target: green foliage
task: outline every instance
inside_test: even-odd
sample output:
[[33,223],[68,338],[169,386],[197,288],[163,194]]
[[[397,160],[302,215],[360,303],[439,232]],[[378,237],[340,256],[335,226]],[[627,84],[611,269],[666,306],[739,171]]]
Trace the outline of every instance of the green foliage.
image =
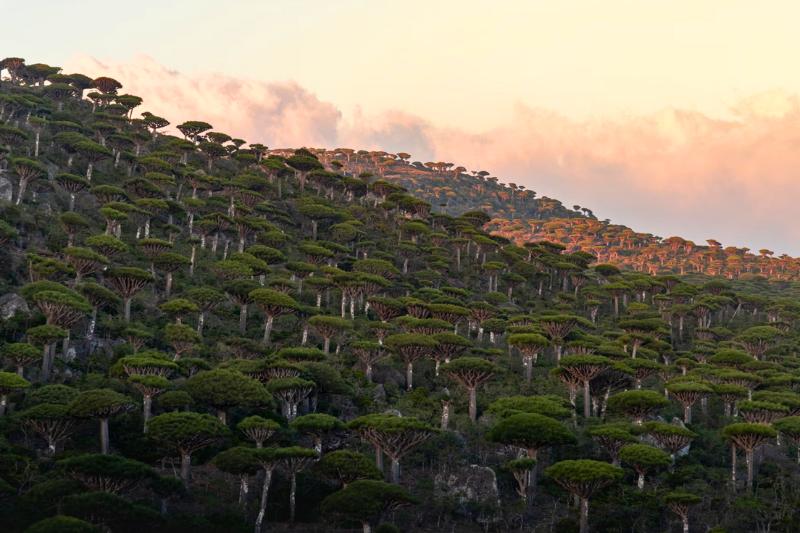
[[537,450],[541,448],[574,443],[576,438],[562,423],[550,417],[534,413],[521,413],[509,416],[498,421],[491,429],[488,434],[488,438],[493,441],[504,444],[511,445],[530,450]]
[[199,449],[212,445],[228,435],[228,430],[218,419],[209,415],[190,412],[174,412],[159,415],[153,418],[148,425],[148,432],[150,437],[165,448],[183,453],[191,453]]
[[322,475],[343,485],[348,485],[358,480],[382,480],[382,473],[375,467],[374,461],[359,453],[349,450],[343,449],[324,454],[315,467]]
[[95,389],[82,392],[75,397],[69,404],[69,411],[72,416],[83,418],[92,418],[96,417],[101,418],[109,417],[128,409],[132,407],[132,403],[128,397],[113,390],[109,389]]
[[25,530],[28,533],[99,533],[101,529],[83,520],[69,516],[59,515],[44,519],[34,524]]
[[321,503],[321,511],[323,515],[335,520],[368,523],[374,520],[379,520],[382,515],[391,508],[404,504],[410,504],[416,502],[405,489],[399,486],[375,480],[361,480],[353,482],[344,489],[330,495]]
[[187,381],[185,385],[186,390],[197,403],[209,405],[217,409],[226,409],[238,406],[250,406],[267,404],[270,400],[269,394],[259,382],[240,373],[233,371],[217,369],[198,373]]

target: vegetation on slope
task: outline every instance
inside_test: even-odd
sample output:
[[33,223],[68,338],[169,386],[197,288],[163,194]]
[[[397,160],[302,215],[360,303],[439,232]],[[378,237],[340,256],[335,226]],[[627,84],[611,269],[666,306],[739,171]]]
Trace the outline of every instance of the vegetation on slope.
[[571,531],[758,530],[798,530],[798,341],[800,309],[792,286],[763,279],[730,281],[622,271],[589,253],[544,240],[519,245],[484,230],[490,215],[476,210],[447,214],[389,180],[342,170],[335,159],[308,149],[276,151],[232,137],[199,120],[176,125],[182,138],[160,133],[170,122],[146,112],[132,118],[142,102],[114,79],[62,74],[58,68],[7,57],[0,86],[0,168],[13,193],[0,202],[0,514],[4,531],[262,531],[294,522],[297,530],[505,531],[515,529]]

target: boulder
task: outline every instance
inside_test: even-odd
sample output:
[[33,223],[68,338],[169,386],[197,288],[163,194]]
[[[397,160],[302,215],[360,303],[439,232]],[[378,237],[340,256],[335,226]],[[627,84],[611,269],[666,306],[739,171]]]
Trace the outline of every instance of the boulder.
[[0,176],[0,201],[12,202],[13,198],[13,185],[11,181],[7,178],[1,175]]
[[0,317],[4,320],[9,320],[18,312],[25,314],[29,314],[30,310],[25,300],[17,294],[11,293],[0,296]]
[[479,512],[481,516],[473,518],[492,523],[500,518],[500,499],[495,471],[488,467],[473,464],[461,466],[437,474],[434,481],[437,497],[441,499],[455,502],[459,505],[461,513],[470,513]]

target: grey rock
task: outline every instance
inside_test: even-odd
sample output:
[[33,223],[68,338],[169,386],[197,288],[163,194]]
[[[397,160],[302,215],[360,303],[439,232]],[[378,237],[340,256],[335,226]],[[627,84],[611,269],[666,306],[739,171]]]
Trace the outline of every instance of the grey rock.
[[480,508],[482,517],[473,517],[489,523],[500,519],[500,499],[495,471],[488,467],[473,464],[458,467],[448,471],[438,473],[434,480],[435,491],[438,498],[454,501],[461,505],[463,511],[467,512],[466,504],[472,504],[469,509]]
[[8,293],[0,297],[0,317],[4,320],[9,320],[18,312],[25,314],[29,314],[30,310],[25,300],[17,294],[13,293]]
[[374,389],[372,393],[372,398],[375,403],[384,403],[386,400],[386,392],[384,387],[382,384],[378,384]]
[[0,201],[12,202],[13,198],[13,185],[11,181],[4,176],[0,175]]
[[77,357],[77,351],[75,347],[70,347],[67,351],[63,358],[66,362],[70,362],[74,361]]

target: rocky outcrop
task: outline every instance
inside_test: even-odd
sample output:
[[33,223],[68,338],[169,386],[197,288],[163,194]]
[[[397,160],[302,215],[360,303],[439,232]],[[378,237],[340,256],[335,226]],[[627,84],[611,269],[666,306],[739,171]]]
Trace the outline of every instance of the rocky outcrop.
[[437,498],[457,504],[459,512],[466,514],[473,515],[472,518],[481,522],[493,522],[500,519],[500,503],[499,492],[495,473],[491,468],[475,464],[457,467],[437,474],[434,481]]
[[8,293],[0,297],[0,317],[4,320],[9,320],[17,313],[29,314],[30,310],[25,300],[17,294],[13,293]]
[[13,198],[13,185],[11,181],[7,178],[0,174],[0,201],[11,202]]

